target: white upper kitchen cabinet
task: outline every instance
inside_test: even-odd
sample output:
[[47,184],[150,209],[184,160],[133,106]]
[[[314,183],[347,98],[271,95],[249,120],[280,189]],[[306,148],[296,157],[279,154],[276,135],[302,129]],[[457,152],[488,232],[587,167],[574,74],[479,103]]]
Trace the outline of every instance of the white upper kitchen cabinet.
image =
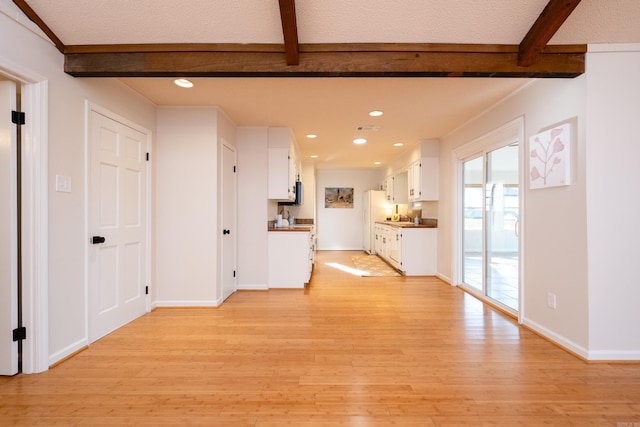
[[295,183],[299,176],[300,166],[298,161],[299,157],[296,141],[290,129],[285,127],[270,127],[268,130],[268,198],[274,200],[291,201],[295,200]]
[[406,204],[408,201],[407,195],[408,193],[407,187],[408,183],[408,176],[407,171],[402,171],[394,175],[393,184],[393,204]]
[[435,157],[424,157],[408,166],[408,202],[419,201],[434,201],[439,199],[439,158]]

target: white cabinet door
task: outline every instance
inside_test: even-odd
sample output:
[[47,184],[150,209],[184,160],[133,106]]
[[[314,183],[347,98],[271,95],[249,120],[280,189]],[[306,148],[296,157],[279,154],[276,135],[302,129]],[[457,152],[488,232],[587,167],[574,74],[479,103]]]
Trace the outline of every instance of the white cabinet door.
[[394,197],[393,190],[394,192],[394,177],[390,176],[385,179],[385,184],[384,186],[386,194],[385,193],[387,202],[392,203],[393,203]]
[[299,175],[299,166],[296,143],[290,129],[285,127],[273,127],[268,129],[268,198],[274,200],[291,201],[295,201],[295,183]]
[[420,189],[421,179],[421,174],[420,161],[417,161],[408,166],[408,201],[415,201],[420,200],[420,195],[421,187]]
[[420,160],[413,163],[408,167],[408,201],[433,201],[438,200],[439,192],[439,159],[434,157],[425,157]]
[[400,228],[393,227],[389,227],[388,237],[388,257],[391,264],[396,268],[401,269],[402,263],[402,248],[401,244],[402,234]]
[[393,184],[393,202],[396,204],[406,204],[408,201],[408,189],[407,191],[408,183],[408,174],[406,170],[402,172],[398,173],[394,176]]
[[291,188],[289,184],[290,176],[289,172],[290,168],[289,149],[285,148],[268,148],[268,199],[285,200],[291,200]]
[[421,159],[420,163],[419,186],[419,198],[415,200],[430,201],[434,201],[439,199],[439,158],[431,157],[426,157]]
[[435,275],[437,272],[437,228],[403,228],[402,233],[401,244],[402,246],[400,250],[402,266],[401,270],[408,276],[423,275]]

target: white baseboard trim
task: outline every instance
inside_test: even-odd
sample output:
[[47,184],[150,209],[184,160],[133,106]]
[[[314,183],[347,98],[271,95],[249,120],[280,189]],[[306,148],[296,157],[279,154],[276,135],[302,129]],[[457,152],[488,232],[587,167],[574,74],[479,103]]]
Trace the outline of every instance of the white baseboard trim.
[[538,334],[574,354],[586,360],[590,360],[589,355],[589,351],[585,348],[562,336],[531,320],[526,318],[523,318],[522,324]]
[[451,285],[452,285],[452,280],[451,278],[440,273],[436,273],[436,277],[437,277],[442,280]]
[[262,291],[263,290],[265,291],[269,289],[268,285],[266,284],[242,284],[244,285],[239,285],[237,286],[237,290],[253,290],[257,291],[258,290]]
[[591,361],[615,361],[636,362],[640,362],[640,350],[597,350],[595,351],[589,351],[589,355],[588,359]]
[[153,305],[154,308],[169,307],[218,307],[223,301],[209,300],[194,300],[196,301],[188,300],[163,300],[161,301],[156,301]]
[[87,338],[84,338],[54,353],[49,356],[49,367],[72,355],[79,351],[88,347],[89,343]]

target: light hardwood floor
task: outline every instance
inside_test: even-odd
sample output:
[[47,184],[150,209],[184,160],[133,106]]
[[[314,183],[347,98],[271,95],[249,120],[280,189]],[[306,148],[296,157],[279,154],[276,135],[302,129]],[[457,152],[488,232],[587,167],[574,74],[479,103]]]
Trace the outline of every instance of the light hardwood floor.
[[640,364],[587,364],[520,326],[511,319],[435,278],[361,278],[326,265],[329,261],[352,267],[350,256],[361,252],[320,251],[314,276],[306,290],[278,290],[234,293],[219,309],[159,309],[105,337],[71,359],[41,374],[0,378],[0,425],[37,425],[258,426],[384,426],[640,426]]

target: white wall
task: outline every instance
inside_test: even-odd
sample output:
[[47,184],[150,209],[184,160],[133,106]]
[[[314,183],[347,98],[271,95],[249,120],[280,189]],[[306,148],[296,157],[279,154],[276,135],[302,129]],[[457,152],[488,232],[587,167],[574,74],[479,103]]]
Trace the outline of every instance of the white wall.
[[[218,131],[220,121],[225,119],[216,107],[159,107],[158,112],[156,155],[155,229],[156,306],[215,306],[219,304],[218,273],[218,236],[219,232],[218,189],[219,136]],[[226,140],[235,144],[235,131],[227,130]]]
[[238,289],[268,289],[267,265],[268,261],[268,254],[267,223],[268,219],[267,206],[268,190],[267,186],[268,170],[268,127],[239,127],[237,133],[238,165],[238,226]]
[[[442,139],[440,163],[441,173],[438,271],[445,277],[452,278],[453,235],[452,224],[455,218],[453,210],[453,150],[466,144],[520,117],[524,117],[525,148],[529,137],[554,125],[568,121],[573,124],[572,159],[572,182],[570,186],[529,191],[528,182],[524,184],[525,207],[521,219],[523,226],[524,252],[520,255],[525,265],[522,283],[524,290],[522,313],[524,323],[578,353],[586,355],[588,344],[588,310],[586,184],[585,157],[585,126],[586,78],[582,76],[574,79],[547,79],[535,81],[469,123]],[[553,310],[547,307],[547,292],[557,294],[557,308]],[[528,159],[526,155],[524,167],[528,171]]]
[[[55,363],[87,344],[86,282],[85,252],[89,243],[85,228],[86,187],[85,162],[85,101],[88,100],[132,121],[147,129],[155,130],[156,123],[154,106],[115,79],[77,79],[63,73],[64,57],[9,0],[0,0],[0,67],[20,72],[21,70],[48,82],[48,155],[48,196],[49,232],[48,317],[49,363]],[[54,192],[55,175],[66,175],[72,178],[72,193]]]
[[[317,170],[316,183],[318,250],[361,250],[363,246],[363,232],[362,228],[363,220],[363,195],[366,190],[379,188],[379,173],[377,169],[365,170]],[[325,208],[324,198],[326,187],[354,187],[354,208]]]
[[587,58],[587,179],[588,183],[587,194],[589,257],[589,341],[590,359],[640,359],[640,287],[638,283],[638,243],[640,239],[640,226],[638,220],[640,213],[640,170],[638,163],[640,156],[640,69],[640,45],[625,46],[591,46]]

